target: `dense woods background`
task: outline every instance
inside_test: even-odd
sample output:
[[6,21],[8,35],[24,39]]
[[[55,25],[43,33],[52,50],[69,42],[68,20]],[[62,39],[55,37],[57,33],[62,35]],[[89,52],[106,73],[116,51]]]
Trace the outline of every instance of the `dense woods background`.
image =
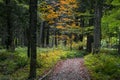
[[[79,57],[82,57],[87,54],[91,53],[95,54],[86,56],[94,59],[92,60],[96,59],[94,55],[96,55],[103,56],[98,58],[104,58],[105,55],[102,55],[102,53],[107,53],[108,57],[113,58],[111,55],[117,58],[119,63],[120,63],[120,59],[115,55],[120,55],[120,0],[0,0],[0,80],[10,80],[11,77],[13,79],[11,80],[15,80],[16,76],[24,76],[17,79],[20,80],[28,79],[32,80],[39,76],[43,75],[46,70],[48,70],[60,59]],[[105,79],[101,79],[96,73],[97,77],[97,78],[92,80],[113,80],[119,79],[119,76],[117,76],[120,72],[120,68],[116,68],[116,75],[112,76],[112,78],[113,79],[109,79],[110,77],[105,77]],[[107,75],[111,76],[113,71],[110,71],[112,72],[107,74]],[[87,62],[91,65],[89,62],[88,58],[85,58]],[[24,75],[20,70],[25,71]],[[98,64],[103,63],[98,61]],[[94,74],[93,77],[96,77]],[[115,61],[118,61],[116,60],[112,59]],[[108,63],[104,63],[102,64],[106,64]],[[92,69],[90,68],[88,67],[88,69]],[[48,61],[53,60],[50,62]],[[47,56],[48,60],[46,58]]]

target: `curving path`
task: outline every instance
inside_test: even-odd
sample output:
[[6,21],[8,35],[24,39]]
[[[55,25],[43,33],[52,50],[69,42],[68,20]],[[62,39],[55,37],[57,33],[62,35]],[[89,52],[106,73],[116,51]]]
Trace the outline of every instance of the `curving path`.
[[87,70],[84,65],[84,59],[82,58],[77,58],[73,59],[66,59],[68,60],[58,62],[53,71],[48,77],[46,80],[90,80]]

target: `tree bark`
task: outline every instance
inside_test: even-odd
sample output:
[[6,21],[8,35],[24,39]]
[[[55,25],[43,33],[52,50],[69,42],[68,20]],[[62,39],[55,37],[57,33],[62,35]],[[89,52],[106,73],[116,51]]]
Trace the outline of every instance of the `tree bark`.
[[43,28],[43,24],[44,26],[43,22],[45,21],[41,21],[40,30],[40,41],[39,39],[40,43],[40,45],[39,43],[40,47],[42,47],[42,40]]
[[[93,38],[93,34],[92,36],[89,32],[87,35],[87,52],[91,53],[92,52],[92,48]],[[94,24],[94,18],[90,18],[92,19],[89,19],[89,27],[93,26]],[[91,10],[90,13],[91,14],[93,14]]]
[[56,34],[54,34],[55,42],[55,47],[59,46],[58,45],[57,36],[57,32],[56,29],[54,33]]
[[96,0],[95,2],[95,6],[94,19],[95,23],[94,21],[94,40],[93,53],[98,53],[100,51],[101,41],[101,24],[102,10],[102,1],[100,1]]
[[88,34],[87,37],[87,52],[91,53],[92,49],[93,37],[93,35]]
[[30,65],[30,69],[29,78],[30,80],[34,80],[36,77],[36,59],[37,55],[36,52],[37,52],[36,45],[36,36],[37,22],[37,0],[30,0],[30,10],[29,8],[30,14],[30,25],[29,26],[31,34],[30,35],[31,39],[30,43],[31,43],[30,47],[31,45],[31,52]]
[[41,44],[44,49],[45,45],[45,28],[46,22],[44,20],[42,27],[41,25],[42,29],[41,40]]
[[48,24],[47,29],[46,40],[46,46],[49,47],[49,38],[50,34],[49,29],[50,28]]
[[73,33],[71,33],[70,36],[70,50],[72,50],[73,39],[72,38]]
[[6,0],[6,17],[7,29],[7,33],[6,46],[7,50],[11,51],[15,51],[14,38],[12,25],[11,20],[11,1],[10,0]]
[[27,50],[27,54],[28,58],[30,58],[31,48],[31,41],[30,37],[31,39],[30,35],[31,33],[29,28],[26,29],[27,37],[27,45],[28,49]]

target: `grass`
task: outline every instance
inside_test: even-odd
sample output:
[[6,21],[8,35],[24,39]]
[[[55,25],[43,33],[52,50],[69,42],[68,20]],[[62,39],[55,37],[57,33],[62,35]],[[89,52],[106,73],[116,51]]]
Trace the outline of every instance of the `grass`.
[[[104,51],[106,52],[102,51],[102,53],[93,55],[94,54],[90,54],[86,56],[85,57],[85,64],[88,69],[92,79],[90,80],[119,80],[120,79],[120,75],[119,77],[120,73],[120,57],[115,55],[114,51],[113,53],[109,54],[107,53],[109,52]],[[114,53],[114,56],[113,54]]]
[[[29,59],[27,57],[27,48],[23,47],[25,48],[18,47],[20,48],[16,48],[16,51],[14,53],[10,52],[7,51],[2,49],[1,51],[0,49],[0,80],[26,80],[28,77],[30,68],[29,70]],[[44,74],[54,66],[59,60],[64,59],[78,57],[82,57],[85,53],[85,51],[80,51],[74,50],[70,51],[68,48],[67,50],[59,48],[38,48],[37,51],[37,78],[38,78]]]
[[20,57],[20,53],[19,55],[17,51],[15,52],[14,53],[3,50],[1,50],[0,53],[0,80],[11,80],[9,79],[16,80],[16,79],[12,79],[12,74],[13,76],[14,72],[18,71],[19,69],[24,68],[27,64],[28,66],[28,61],[27,57],[21,55]]

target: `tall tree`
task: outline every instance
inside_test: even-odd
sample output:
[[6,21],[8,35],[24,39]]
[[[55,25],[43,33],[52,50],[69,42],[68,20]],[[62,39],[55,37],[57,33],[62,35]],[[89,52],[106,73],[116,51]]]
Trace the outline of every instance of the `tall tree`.
[[15,49],[14,42],[13,29],[11,19],[11,11],[12,13],[11,4],[11,0],[6,0],[6,17],[7,29],[7,33],[6,46],[7,50],[14,51]]
[[36,55],[37,57],[36,53],[37,49],[36,48],[36,36],[37,22],[37,0],[30,0],[30,5],[29,3],[30,7],[30,10],[29,8],[30,14],[30,24],[29,22],[30,26],[29,24],[30,31],[31,33],[30,34],[31,42],[30,40],[31,46],[30,44],[31,48],[31,52],[30,56],[31,54],[30,63],[30,71],[29,78],[30,80],[34,80],[36,77]]
[[28,40],[27,45],[27,57],[30,58],[30,54],[31,52],[30,53],[31,49],[31,38],[30,40],[31,36],[30,38],[31,34],[30,36],[31,33],[29,28],[26,29],[27,37],[27,42]]
[[101,41],[101,22],[102,12],[102,8],[103,0],[95,0],[95,4],[94,7],[95,5],[94,18],[95,22],[94,23],[94,42],[93,49],[93,53],[98,53],[100,49]]

